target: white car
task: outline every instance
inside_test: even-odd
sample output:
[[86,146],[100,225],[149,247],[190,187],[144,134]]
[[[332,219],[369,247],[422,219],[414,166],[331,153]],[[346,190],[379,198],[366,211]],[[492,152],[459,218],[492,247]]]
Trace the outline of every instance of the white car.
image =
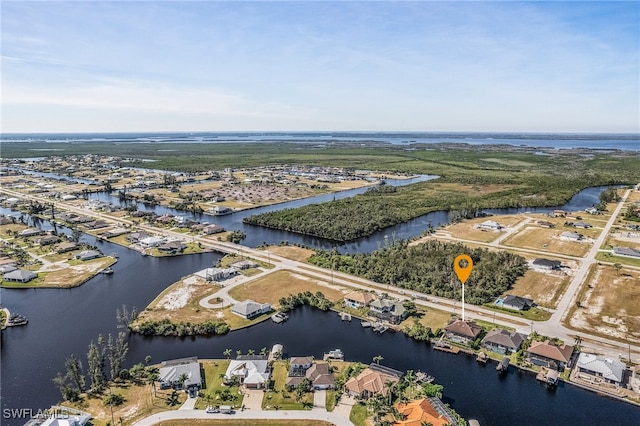
[[219,409],[212,407],[214,406],[209,405],[206,410],[207,413],[219,413],[220,411]]

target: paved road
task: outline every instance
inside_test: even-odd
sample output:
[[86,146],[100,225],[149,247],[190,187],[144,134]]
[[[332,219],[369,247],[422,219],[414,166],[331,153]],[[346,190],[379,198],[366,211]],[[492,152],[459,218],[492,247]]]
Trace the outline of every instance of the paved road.
[[203,410],[171,410],[152,415],[135,423],[134,426],[151,426],[161,422],[179,419],[223,419],[227,420],[236,419],[260,419],[283,420],[321,420],[329,422],[337,426],[352,426],[352,423],[346,418],[335,413],[322,410],[279,410],[269,411],[247,410],[242,411],[238,410],[232,415],[218,413],[210,414]]

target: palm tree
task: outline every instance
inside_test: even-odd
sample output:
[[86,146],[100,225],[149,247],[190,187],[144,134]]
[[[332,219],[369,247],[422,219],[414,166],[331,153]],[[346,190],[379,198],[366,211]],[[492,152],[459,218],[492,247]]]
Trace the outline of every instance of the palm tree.
[[155,383],[159,380],[159,370],[155,367],[150,369],[148,377],[148,380],[152,387],[153,391],[153,396],[155,397],[157,396],[156,391],[156,387]]
[[266,356],[267,354],[267,349],[268,348],[265,347],[261,348],[260,353],[260,355]]
[[230,358],[232,351],[230,348],[228,348],[223,351],[223,355],[228,359]]
[[403,381],[406,386],[409,390],[409,398],[412,399],[413,397],[413,392],[415,388],[416,384],[416,377],[413,370],[408,370],[403,378]]
[[250,355],[250,356],[255,354],[255,350],[251,349],[249,350],[248,350],[247,354]]
[[189,376],[188,374],[184,373],[183,373],[178,377],[178,381],[180,384],[181,389],[184,389],[185,382],[188,380]]
[[379,365],[380,363],[384,358],[380,355],[377,355],[373,357],[373,361],[377,364]]
[[240,356],[242,354],[242,350],[237,350],[236,352],[237,356]]
[[575,345],[574,344],[575,350],[579,351],[580,350],[580,346],[582,342],[582,338],[578,335],[576,335],[574,339]]

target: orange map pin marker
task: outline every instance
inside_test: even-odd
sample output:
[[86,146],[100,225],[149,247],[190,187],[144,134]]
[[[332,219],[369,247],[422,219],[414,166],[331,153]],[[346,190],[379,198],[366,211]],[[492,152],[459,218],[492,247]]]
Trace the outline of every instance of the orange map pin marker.
[[[461,254],[456,257],[454,261],[454,270],[460,281],[464,285],[468,279],[472,271],[473,265],[472,260],[470,256],[465,254]],[[466,266],[461,266],[461,261],[466,261]]]

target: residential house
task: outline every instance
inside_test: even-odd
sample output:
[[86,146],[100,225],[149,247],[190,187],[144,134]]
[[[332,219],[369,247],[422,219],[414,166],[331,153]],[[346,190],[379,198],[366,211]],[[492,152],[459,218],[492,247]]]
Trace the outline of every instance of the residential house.
[[456,416],[451,411],[439,398],[431,397],[405,403],[396,403],[395,407],[399,413],[401,413],[404,420],[398,420],[393,423],[394,426],[420,426],[425,424],[429,424],[433,426],[457,425],[458,423]]
[[209,235],[223,232],[226,230],[222,227],[217,225],[211,224],[213,225],[208,225],[202,228],[203,233],[207,235]]
[[542,270],[548,270],[546,271],[556,270],[560,269],[562,265],[560,261],[552,260],[544,258],[536,258],[532,263],[535,268]]
[[161,389],[167,389],[169,388],[191,390],[192,389],[199,389],[202,387],[201,368],[197,357],[189,357],[180,359],[165,361],[162,362],[159,369],[159,377],[158,381]]
[[551,215],[553,217],[566,217],[566,216],[568,213],[563,210],[554,210]]
[[29,228],[23,230],[18,233],[18,236],[23,238],[27,238],[44,234],[44,231],[41,230],[36,228]]
[[640,250],[634,249],[635,248],[619,247],[614,247],[613,250],[614,255],[628,256],[635,257],[640,257]]
[[141,240],[151,237],[151,235],[145,232],[131,232],[126,238],[128,242],[133,243],[131,244],[137,243]]
[[10,216],[0,215],[0,225],[12,224],[15,223],[15,219],[14,218]]
[[312,366],[314,361],[312,356],[306,356],[304,357],[291,357],[289,363],[289,369],[286,382],[286,386],[290,388],[295,388],[305,379],[307,370]]
[[335,387],[335,377],[331,372],[329,364],[325,362],[321,363],[314,363],[306,372],[305,377],[310,380],[312,385],[314,389],[319,390],[331,389]]
[[357,376],[350,378],[345,384],[345,391],[352,396],[359,396],[362,398],[367,399],[375,394],[381,393],[387,395],[389,386],[398,383],[403,374],[396,370],[376,364],[372,364]]
[[113,229],[103,234],[104,237],[109,238],[117,237],[118,236],[123,235],[129,232],[126,228],[120,227]]
[[444,329],[445,332],[444,337],[458,343],[468,344],[480,336],[482,328],[474,322],[469,320],[465,321],[458,318],[451,321]]
[[541,220],[536,223],[542,227],[549,228],[554,228],[555,226],[552,222]]
[[111,226],[109,223],[103,220],[96,220],[94,221],[85,223],[85,227],[93,230],[107,227]]
[[372,293],[363,291],[354,291],[344,296],[344,301],[347,306],[354,308],[358,308],[366,306],[370,306],[368,305],[378,298]]
[[584,228],[582,229],[591,228],[592,226],[592,225],[588,223],[584,222],[574,222],[573,225],[576,228]]
[[238,272],[237,269],[232,267],[233,268],[207,268],[203,270],[197,272],[194,274],[208,281],[221,281],[237,275]]
[[5,264],[0,266],[0,274],[6,274],[6,273],[14,271],[18,269],[14,264]]
[[621,385],[624,380],[624,373],[627,366],[618,360],[602,357],[595,354],[586,353],[582,352],[578,358],[575,367],[580,374],[584,374],[596,378],[596,381],[600,380],[617,385]]
[[560,239],[562,240],[569,241],[580,241],[584,238],[583,237],[582,235],[574,231],[565,231],[560,235]]
[[518,351],[523,342],[526,340],[526,336],[520,333],[514,331],[512,332],[502,329],[495,329],[487,333],[487,334],[482,340],[481,344],[485,349],[502,354],[505,354],[509,352],[514,352]]
[[186,246],[184,242],[177,240],[173,240],[175,241],[169,241],[165,243],[158,246],[157,247],[158,250],[168,253],[173,253],[171,254],[179,253],[183,252],[185,250]]
[[369,315],[373,316],[381,320],[394,324],[398,324],[406,318],[407,314],[402,302],[398,300],[384,298],[386,299],[378,299],[371,302],[369,306],[370,308]]
[[97,258],[101,256],[101,252],[94,250],[83,250],[75,255],[74,258],[83,261],[85,261]]
[[262,389],[266,388],[270,376],[269,363],[266,356],[256,355],[251,356],[238,356],[236,360],[231,360],[224,376],[224,382],[228,384],[236,380],[247,388],[252,389]]
[[535,305],[534,301],[531,299],[518,296],[510,295],[505,295],[504,297],[496,300],[495,305],[508,309],[516,310],[520,311],[524,311],[529,309]]
[[547,340],[543,342],[537,341],[533,341],[526,353],[526,358],[532,363],[536,365],[550,367],[562,371],[565,367],[570,365],[571,358],[574,348],[565,344],[558,346],[552,344]]
[[55,235],[48,235],[36,239],[35,242],[41,246],[49,245],[57,243],[60,239]]
[[164,237],[156,236],[153,236],[142,239],[139,239],[138,242],[142,247],[147,248],[157,247],[165,242],[165,238]]
[[502,230],[503,226],[497,222],[492,220],[488,220],[487,221],[480,223],[477,227],[480,229],[482,229],[496,231]]
[[594,207],[588,207],[590,208],[586,208],[585,211],[586,212],[590,214],[595,215],[599,214],[599,211]]
[[37,277],[37,274],[32,271],[21,269],[18,269],[5,273],[3,277],[4,281],[13,282],[19,282],[24,283],[28,282]]
[[63,242],[57,245],[56,250],[59,255],[60,254],[75,250],[78,246],[79,245],[73,242]]
[[231,263],[231,266],[239,270],[244,270],[253,268],[257,268],[259,265],[256,263],[250,260],[242,259]]
[[271,305],[267,303],[263,304],[258,303],[251,300],[245,300],[245,301],[232,306],[231,311],[235,314],[247,319],[252,319],[258,316],[271,311]]

